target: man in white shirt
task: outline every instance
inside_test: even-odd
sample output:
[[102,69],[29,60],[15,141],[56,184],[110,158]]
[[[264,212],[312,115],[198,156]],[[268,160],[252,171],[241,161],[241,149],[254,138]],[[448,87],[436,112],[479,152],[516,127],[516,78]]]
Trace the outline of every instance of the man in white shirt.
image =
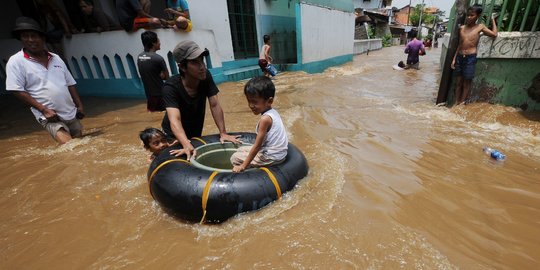
[[6,67],[6,90],[12,92],[16,97],[29,106],[36,119],[50,134],[60,144],[66,143],[74,137],[80,137],[82,133],[82,126],[79,120],[84,117],[83,106],[75,86],[76,83],[66,66],[59,56],[45,50],[45,33],[40,27],[35,20],[27,17],[19,17],[16,21],[16,26],[12,32],[13,36],[21,41],[23,46],[22,50],[10,57]]

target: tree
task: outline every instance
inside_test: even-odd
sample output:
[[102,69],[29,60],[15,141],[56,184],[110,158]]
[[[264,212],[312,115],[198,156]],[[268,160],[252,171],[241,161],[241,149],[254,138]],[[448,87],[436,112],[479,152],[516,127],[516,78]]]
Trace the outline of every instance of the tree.
[[[420,4],[418,4],[413,8],[412,8],[410,16],[410,21],[411,25],[415,26],[419,26],[418,25],[420,21],[420,15],[422,10],[426,11],[425,10],[425,3],[424,5]],[[431,24],[435,22],[436,17],[432,14],[428,14],[424,12],[422,12],[422,23],[429,24]]]

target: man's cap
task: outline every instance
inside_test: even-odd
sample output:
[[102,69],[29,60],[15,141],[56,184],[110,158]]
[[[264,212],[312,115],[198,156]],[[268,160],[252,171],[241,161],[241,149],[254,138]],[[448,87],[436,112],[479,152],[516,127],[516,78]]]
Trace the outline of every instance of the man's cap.
[[178,43],[175,47],[173,51],[173,55],[177,63],[180,63],[185,60],[192,60],[197,58],[202,55],[206,56],[209,55],[209,51],[206,49],[201,49],[195,42],[188,40],[184,41],[182,41]]
[[26,31],[30,30],[35,31],[39,33],[44,36],[46,35],[46,34],[40,26],[34,19],[27,17],[18,17],[15,22],[15,27],[12,31],[13,38],[20,39],[20,34],[22,31]]

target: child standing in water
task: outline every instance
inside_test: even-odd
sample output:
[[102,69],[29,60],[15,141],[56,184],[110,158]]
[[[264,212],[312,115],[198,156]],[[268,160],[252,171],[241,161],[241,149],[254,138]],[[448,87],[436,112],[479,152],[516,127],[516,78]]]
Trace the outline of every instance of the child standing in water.
[[467,15],[465,25],[460,27],[459,34],[459,44],[452,62],[451,68],[455,70],[456,75],[455,102],[454,104],[461,104],[470,97],[469,96],[470,86],[475,73],[475,67],[477,60],[476,56],[477,52],[477,45],[478,45],[481,33],[494,38],[498,35],[497,27],[494,16],[492,14],[492,29],[487,28],[484,24],[477,24],[477,20],[482,12],[482,7],[478,5],[473,5],[467,9]]
[[253,146],[242,146],[231,157],[231,162],[233,165],[233,172],[241,172],[250,167],[257,167],[270,165],[284,160],[287,154],[288,146],[288,137],[283,123],[279,114],[272,106],[275,94],[275,87],[270,78],[263,76],[252,78],[245,86],[244,93],[247,99],[249,107],[254,114],[260,114],[261,118],[257,124],[256,129],[257,135]]
[[261,49],[260,54],[259,61],[258,63],[265,76],[270,77],[271,75],[267,69],[267,67],[273,60],[273,59],[270,55],[270,36],[265,34],[263,38],[264,44]]
[[[144,145],[144,148],[152,153],[149,157],[149,161],[151,161],[161,153],[161,151],[168,147],[178,144],[176,140],[171,143],[167,142],[166,136],[161,130],[154,128],[147,128],[140,132],[139,136]],[[176,150],[170,150],[170,154],[178,157],[181,152],[181,148]]]

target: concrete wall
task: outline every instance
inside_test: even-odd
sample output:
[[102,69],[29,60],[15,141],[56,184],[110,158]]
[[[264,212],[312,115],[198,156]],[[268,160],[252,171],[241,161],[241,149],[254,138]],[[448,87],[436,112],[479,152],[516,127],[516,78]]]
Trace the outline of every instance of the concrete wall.
[[[225,0],[215,1],[217,0],[199,0],[195,1],[188,1],[190,9],[190,16],[193,23],[193,29],[199,30],[210,31],[217,45],[217,52],[223,62],[235,60],[234,59],[233,47],[231,39],[231,33],[228,14],[227,3]],[[152,1],[156,3],[160,1]]]
[[525,110],[540,110],[540,102],[534,100],[529,97],[526,90],[532,85],[534,79],[540,72],[540,32],[500,32],[496,39],[488,37],[482,36],[479,42],[478,51],[478,60],[472,85],[471,99],[475,100],[496,103],[500,103],[511,106],[519,107]]
[[293,63],[297,63],[296,44],[296,22],[295,1],[271,1],[259,0],[255,2],[256,15],[257,33],[259,44],[259,51],[263,44],[263,35],[268,35],[272,38],[270,42],[271,48],[271,54],[274,59],[274,63],[278,64]]
[[[71,71],[78,84],[81,95],[98,96],[137,97],[144,97],[144,90],[140,81],[136,64],[138,55],[143,49],[140,39],[140,34],[145,30],[138,30],[137,32],[129,33],[122,31],[112,31],[100,33],[91,33],[79,35],[75,35],[70,39],[64,39],[65,54]],[[162,44],[158,54],[164,58],[171,74],[178,74],[177,67],[172,54],[172,50],[177,43],[183,40],[192,40],[198,43],[201,47],[209,49],[211,55],[205,60],[219,79],[223,62],[215,36],[212,30],[194,28],[190,33],[177,32],[169,29],[158,29],[154,30],[158,35]]]
[[524,110],[540,110],[540,102],[534,100],[529,97],[527,92],[528,88],[532,85],[534,77],[540,74],[540,59],[536,58],[531,58],[525,59],[521,58],[507,59],[485,58],[477,60],[476,71],[472,84],[471,100],[494,103],[498,103],[521,108]]
[[366,39],[362,40],[354,40],[354,44],[353,53],[355,55],[365,53],[369,51],[378,50],[382,48],[382,39]]
[[[304,4],[300,4],[301,47],[302,63],[306,63],[315,62],[331,58],[347,55],[352,55],[353,51],[354,23],[355,17],[353,13],[336,10],[327,9],[315,6]],[[321,18],[332,23],[321,23]]]
[[479,41],[478,50],[478,58],[505,58],[509,59],[514,58],[540,58],[540,32],[500,32],[497,38],[495,39],[483,36]]

